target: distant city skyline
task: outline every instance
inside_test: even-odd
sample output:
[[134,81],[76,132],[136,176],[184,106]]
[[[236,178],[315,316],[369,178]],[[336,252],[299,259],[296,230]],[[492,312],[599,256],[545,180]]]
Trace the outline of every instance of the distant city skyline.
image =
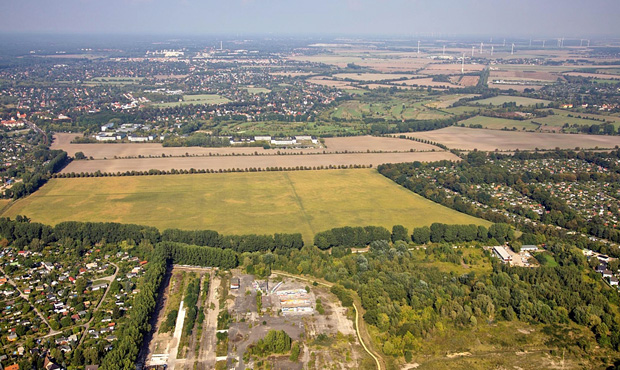
[[220,2],[191,0],[25,0],[13,1],[5,0],[0,3],[0,33],[114,34],[186,34],[190,35],[211,34],[335,34],[424,35],[438,34],[447,35],[481,35],[566,37],[595,36],[620,36],[620,0],[438,0],[323,0],[307,1],[285,0],[233,0]]

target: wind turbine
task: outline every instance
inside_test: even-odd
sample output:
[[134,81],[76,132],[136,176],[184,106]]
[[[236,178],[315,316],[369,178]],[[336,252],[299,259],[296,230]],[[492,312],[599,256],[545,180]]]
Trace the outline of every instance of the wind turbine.
[[446,48],[444,44],[443,46],[443,51],[442,55],[446,56],[445,55],[445,48]]
[[465,53],[463,53],[462,62],[462,64],[461,73],[464,74],[464,65],[465,57]]
[[506,40],[504,37],[503,43],[503,47],[507,46],[506,45]]
[[514,55],[514,49],[515,45],[516,44],[512,43],[511,55]]
[[542,43],[542,47],[545,48],[545,44],[546,40],[543,40]]
[[590,47],[590,41],[588,38],[587,43],[587,47]]
[[480,54],[483,54],[483,42],[481,42],[480,45]]
[[529,47],[533,46],[532,45],[532,40],[530,37],[529,43]]
[[418,55],[420,52],[420,41],[418,41],[417,50]]
[[474,56],[475,48],[475,46],[472,46],[472,58]]

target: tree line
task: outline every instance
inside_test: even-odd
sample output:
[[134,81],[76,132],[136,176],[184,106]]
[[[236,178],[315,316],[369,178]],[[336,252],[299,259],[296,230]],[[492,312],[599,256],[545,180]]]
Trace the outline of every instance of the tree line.
[[391,240],[391,234],[386,228],[374,226],[358,227],[346,227],[336,228],[317,233],[314,238],[314,244],[320,249],[324,250],[333,247],[364,247],[376,240]]
[[122,241],[128,241],[137,244],[144,240],[148,241],[153,245],[160,242],[176,242],[225,249],[229,249],[239,252],[270,251],[278,249],[299,249],[303,247],[303,239],[300,233],[287,234],[279,233],[272,235],[257,235],[253,234],[241,235],[222,235],[215,231],[209,230],[190,230],[168,229],[161,232],[155,227],[131,224],[125,224],[106,222],[88,222],[68,221],[52,226],[30,221],[27,217],[18,216],[13,220],[6,218],[0,218],[0,234],[6,238],[14,245],[21,248],[30,244],[34,238],[46,244],[65,239],[77,240],[86,245],[91,245],[97,243],[118,243]]
[[77,172],[55,173],[51,178],[71,178],[94,177],[137,176],[166,175],[189,174],[222,173],[249,172],[298,171],[323,170],[340,169],[351,169],[372,168],[372,164],[368,166],[364,164],[353,164],[351,165],[333,165],[284,167],[260,167],[240,168],[218,169],[179,169],[161,170],[157,169],[143,170],[134,170],[122,172],[104,172],[100,171],[90,172]]

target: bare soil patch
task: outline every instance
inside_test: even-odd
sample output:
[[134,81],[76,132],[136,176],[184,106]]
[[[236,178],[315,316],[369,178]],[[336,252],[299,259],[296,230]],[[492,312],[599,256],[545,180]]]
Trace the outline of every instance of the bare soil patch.
[[558,76],[557,74],[551,72],[541,71],[492,71],[489,78],[494,79],[494,78],[505,79],[529,80],[538,81],[547,81],[552,82],[557,80]]
[[358,136],[354,137],[330,138],[324,139],[328,151],[337,151],[341,152],[346,151],[353,151],[357,152],[368,151],[383,151],[387,152],[404,151],[416,150],[417,151],[426,151],[439,150],[438,147],[431,145],[409,140],[394,138],[367,136]]
[[408,133],[404,135],[429,140],[443,144],[450,148],[465,150],[481,150],[485,151],[504,150],[516,150],[553,149],[557,147],[564,149],[572,149],[576,147],[585,148],[612,148],[620,144],[620,137],[614,136],[573,134],[537,133],[463,128],[459,127],[450,127],[433,131]]
[[[460,74],[462,65],[459,63],[455,63],[453,64],[431,64],[419,73],[427,75],[450,74]],[[486,66],[479,64],[467,64],[467,63],[463,66],[463,70],[467,73],[468,72],[473,72],[482,71]]]
[[326,86],[340,88],[350,88],[352,87],[350,83],[351,82],[330,79],[326,78],[316,77],[312,77],[314,78],[309,78],[307,81],[311,83],[323,86]]

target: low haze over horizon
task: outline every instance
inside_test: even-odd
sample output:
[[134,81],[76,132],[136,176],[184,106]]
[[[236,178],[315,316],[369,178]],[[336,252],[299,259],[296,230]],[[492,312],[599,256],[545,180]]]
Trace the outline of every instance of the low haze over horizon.
[[580,1],[576,0],[550,0],[541,2],[534,0],[443,0],[439,1],[417,0],[386,0],[380,1],[358,0],[319,0],[310,2],[275,0],[233,0],[225,2],[186,0],[118,0],[103,1],[81,0],[25,0],[21,1],[6,1],[0,4],[0,33],[145,34],[215,34],[219,33],[332,34],[428,35],[432,34],[455,35],[572,36],[615,36],[620,34],[620,24],[617,20],[620,13],[620,2],[613,0]]

